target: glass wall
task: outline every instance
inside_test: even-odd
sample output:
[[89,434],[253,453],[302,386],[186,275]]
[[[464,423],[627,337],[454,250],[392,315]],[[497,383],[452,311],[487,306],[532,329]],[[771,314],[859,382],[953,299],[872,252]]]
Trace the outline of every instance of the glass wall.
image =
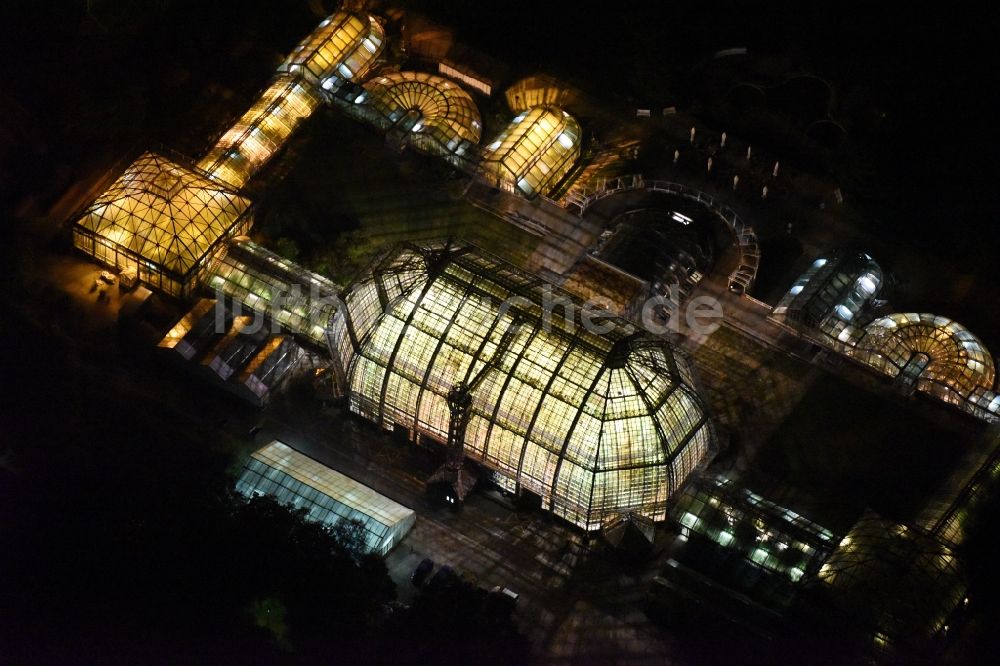
[[549,194],[568,173],[580,156],[581,129],[575,119],[564,111],[555,107],[542,106],[531,109],[520,114],[511,123],[486,149],[483,156],[482,165],[487,178],[496,186],[507,191],[518,191],[529,197]]
[[[527,490],[541,497],[546,508],[586,529],[596,529],[612,517],[632,511],[656,520],[665,518],[667,500],[690,473],[707,459],[712,441],[712,430],[694,388],[687,381],[687,360],[665,341],[632,333],[632,327],[618,318],[603,321],[605,332],[591,332],[581,323],[579,305],[537,278],[472,248],[419,248],[407,246],[384,258],[366,278],[349,290],[346,307],[334,317],[331,344],[347,372],[351,409],[383,425],[391,425],[445,443],[449,426],[448,391],[488,368],[472,391],[473,401],[465,442],[465,455],[498,472],[505,488]],[[549,297],[569,304],[569,319],[558,306],[549,318],[540,306]]]

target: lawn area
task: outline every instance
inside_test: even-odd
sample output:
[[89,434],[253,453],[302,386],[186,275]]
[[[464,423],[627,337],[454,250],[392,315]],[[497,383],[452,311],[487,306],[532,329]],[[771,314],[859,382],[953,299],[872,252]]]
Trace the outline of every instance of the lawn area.
[[794,508],[816,507],[816,511],[805,511],[810,517],[835,530],[842,531],[849,527],[866,506],[887,518],[901,522],[912,520],[923,504],[953,468],[962,453],[971,443],[967,435],[953,432],[916,405],[906,405],[870,392],[824,372],[810,387],[794,410],[761,449],[752,469],[757,478],[749,480],[767,496],[767,487],[777,484],[792,498],[787,504]]
[[400,155],[387,147],[381,134],[332,110],[323,110],[309,121],[274,168],[268,170],[258,215],[257,232],[282,254],[295,254],[306,266],[344,282],[355,275],[381,247],[408,240],[422,241],[449,238],[471,241],[518,264],[530,255],[538,239],[469,204],[461,196],[469,178],[452,171],[443,161],[407,151]]

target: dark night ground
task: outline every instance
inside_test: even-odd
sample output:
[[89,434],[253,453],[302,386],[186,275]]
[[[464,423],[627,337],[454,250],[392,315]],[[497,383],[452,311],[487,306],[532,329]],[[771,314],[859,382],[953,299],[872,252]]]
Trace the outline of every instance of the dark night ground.
[[864,510],[870,507],[885,518],[901,522],[912,522],[929,495],[943,482],[963,451],[972,444],[970,436],[956,433],[914,408],[848,383],[834,375],[825,373],[808,390],[792,412],[763,447],[751,466],[750,479],[760,479],[764,496],[776,497],[766,486],[770,482],[804,493],[819,513],[807,512],[810,518],[838,533],[846,532]]
[[[195,153],[229,116],[244,109],[282,54],[317,23],[305,2],[103,2],[111,36],[79,37],[81,2],[45,3],[17,0],[5,4],[0,29],[0,211],[4,211],[3,251],[9,309],[0,322],[7,398],[0,414],[0,441],[23,455],[16,479],[0,469],[5,566],[7,586],[0,615],[16,616],[40,634],[17,633],[13,639],[62,637],[104,652],[126,626],[148,622],[148,639],[165,647],[199,625],[200,611],[185,615],[185,606],[202,607],[224,566],[198,538],[226,519],[204,509],[227,481],[216,428],[203,426],[213,402],[199,401],[197,391],[168,410],[156,397],[134,389],[144,372],[160,372],[124,355],[107,362],[84,341],[78,345],[49,329],[56,297],[31,287],[30,247],[5,213],[29,193],[54,198],[95,164],[106,164],[130,146],[158,141]],[[831,5],[828,12],[809,3],[777,3],[752,13],[733,2],[665,3],[608,7],[579,21],[577,2],[415,2],[472,44],[526,71],[538,68],[566,75],[601,98],[684,104],[696,89],[694,72],[715,49],[736,46],[789,53],[808,68],[837,81],[848,103],[885,110],[886,118],[856,117],[860,156],[870,170],[861,207],[879,229],[900,234],[900,243],[940,256],[964,258],[982,276],[998,249],[993,181],[991,59],[993,27],[981,16],[968,17],[951,10],[934,14],[909,7],[902,13]],[[897,425],[917,438],[922,455],[902,464],[919,466],[915,494],[949,453],[934,457],[933,424],[868,404],[850,395],[846,406],[854,408],[849,450],[883,465],[904,438],[867,450],[865,442]],[[809,454],[800,460],[765,449],[762,469],[835,486],[827,470],[839,467],[829,445],[837,413],[814,420],[809,403],[844,396],[840,387],[816,386],[782,432],[805,432]],[[201,626],[207,631],[243,631],[248,653],[260,639],[230,614]],[[925,307],[955,316],[991,343],[1000,337],[974,324],[997,318],[947,311],[947,300]],[[128,541],[148,515],[160,521],[147,544]],[[974,563],[989,562],[997,547],[985,542],[969,553]],[[903,510],[912,497],[885,497],[886,511]],[[22,627],[3,618],[0,646]],[[156,580],[150,560],[178,579]],[[874,475],[859,481],[877,494],[881,489]],[[983,593],[1000,587],[989,577],[982,581]],[[184,385],[168,377],[162,381],[184,393]],[[72,318],[59,316],[65,331],[72,331]],[[211,602],[227,607],[240,595]]]

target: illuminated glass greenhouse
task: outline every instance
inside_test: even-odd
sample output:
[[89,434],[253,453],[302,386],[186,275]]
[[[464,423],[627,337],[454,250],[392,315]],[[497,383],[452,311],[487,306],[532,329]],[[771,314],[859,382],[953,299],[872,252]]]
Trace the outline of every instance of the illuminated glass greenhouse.
[[210,151],[199,161],[198,166],[214,178],[238,188],[242,187],[258,169],[262,166],[279,150],[302,121],[310,116],[320,103],[319,94],[298,78],[283,75],[274,79],[249,110],[224,134]]
[[580,156],[581,128],[575,119],[567,113],[555,107],[542,106],[520,113],[485,151],[482,160],[482,167],[487,177],[495,186],[508,191],[519,191],[527,196],[547,195],[555,188],[571,169]]
[[279,70],[294,75],[300,75],[314,86],[323,85],[330,86],[326,79],[361,81],[369,71],[384,48],[384,29],[374,17],[346,12],[337,12],[321,22],[319,26],[295,48]]
[[423,152],[447,157],[466,154],[471,146],[478,144],[481,134],[481,121],[479,111],[469,94],[456,84],[441,77],[419,72],[399,72],[377,77],[365,84],[365,93],[354,101],[374,110],[373,123],[384,131],[395,129],[402,134],[403,139]]
[[147,152],[136,159],[112,185],[88,207],[73,228],[74,246],[101,262],[119,270],[134,269],[139,279],[152,288],[177,297],[187,298],[199,282],[211,257],[225,239],[246,232],[251,225],[250,202],[199,172],[155,153]]
[[[693,384],[687,360],[667,342],[635,331],[629,323],[616,318],[599,318],[599,332],[583,324],[579,304],[546,283],[472,247],[419,248],[407,244],[386,255],[348,293],[345,306],[335,315],[330,335],[333,358],[347,384],[351,410],[388,428],[403,429],[411,436],[447,443],[450,424],[448,393],[460,383],[467,385],[473,375],[482,380],[470,389],[471,408],[464,440],[464,455],[495,472],[501,486],[510,491],[540,496],[544,508],[587,530],[599,529],[607,520],[630,512],[657,520],[665,518],[667,501],[709,454],[714,434]],[[569,316],[560,305],[545,315],[547,298],[569,306]]]
[[721,547],[738,553],[746,560],[761,568],[778,574],[795,583],[806,576],[815,574],[823,560],[836,547],[835,537],[830,531],[793,511],[773,503],[723,477],[707,476],[687,487],[671,511],[671,515],[679,524],[682,537],[691,538],[697,536],[708,540]]
[[980,340],[963,326],[947,318],[930,314],[896,313],[875,320],[862,330],[856,333],[849,354],[864,363],[896,379],[903,388],[909,388],[930,394],[943,401],[966,408],[966,400],[992,392],[995,379],[994,360]]
[[326,466],[279,441],[274,441],[252,454],[236,484],[236,490],[247,497],[266,495],[272,496],[280,503],[306,510],[306,519],[332,526],[343,520],[357,520],[363,525],[367,550],[384,556],[402,539],[416,522],[415,512],[380,494],[374,490]]
[[858,323],[857,319],[864,309],[878,294],[882,286],[883,274],[878,264],[868,254],[846,254],[841,256],[817,258],[790,289],[774,309],[774,316],[795,324],[817,330],[829,337],[843,342],[849,339]]
[[202,298],[167,332],[158,344],[158,348],[172,351],[188,362],[203,354],[212,340],[218,336],[218,329],[229,326],[232,317],[230,312],[224,308],[217,310],[217,300]]
[[227,296],[256,312],[268,316],[287,330],[301,336],[319,346],[326,347],[326,326],[336,308],[338,287],[328,279],[312,272],[248,240],[236,240],[227,245],[226,250],[210,268],[206,283],[208,288],[216,291],[215,297]]
[[949,617],[962,603],[967,587],[952,549],[921,530],[886,521],[869,511],[851,529],[820,569],[816,577],[833,602],[855,622],[870,632],[875,648],[890,655],[903,645],[917,646],[945,630]]

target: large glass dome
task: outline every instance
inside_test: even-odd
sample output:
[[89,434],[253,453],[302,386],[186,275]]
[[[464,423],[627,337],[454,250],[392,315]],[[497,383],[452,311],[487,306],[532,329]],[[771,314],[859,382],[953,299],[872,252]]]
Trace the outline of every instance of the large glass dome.
[[[497,472],[498,482],[508,490],[535,493],[548,510],[586,529],[596,529],[611,518],[631,512],[655,519],[665,519],[667,501],[694,469],[708,457],[713,431],[694,388],[687,360],[665,341],[635,331],[629,323],[616,318],[601,319],[598,331],[583,325],[578,305],[543,281],[469,247],[432,249],[404,246],[376,265],[347,295],[346,304],[334,318],[329,337],[348,390],[352,410],[377,422],[444,443],[449,429],[448,392],[486,367],[483,381],[472,389],[472,407],[465,440],[465,455]],[[541,305],[552,298],[576,311],[568,319],[561,304],[546,316]]]

